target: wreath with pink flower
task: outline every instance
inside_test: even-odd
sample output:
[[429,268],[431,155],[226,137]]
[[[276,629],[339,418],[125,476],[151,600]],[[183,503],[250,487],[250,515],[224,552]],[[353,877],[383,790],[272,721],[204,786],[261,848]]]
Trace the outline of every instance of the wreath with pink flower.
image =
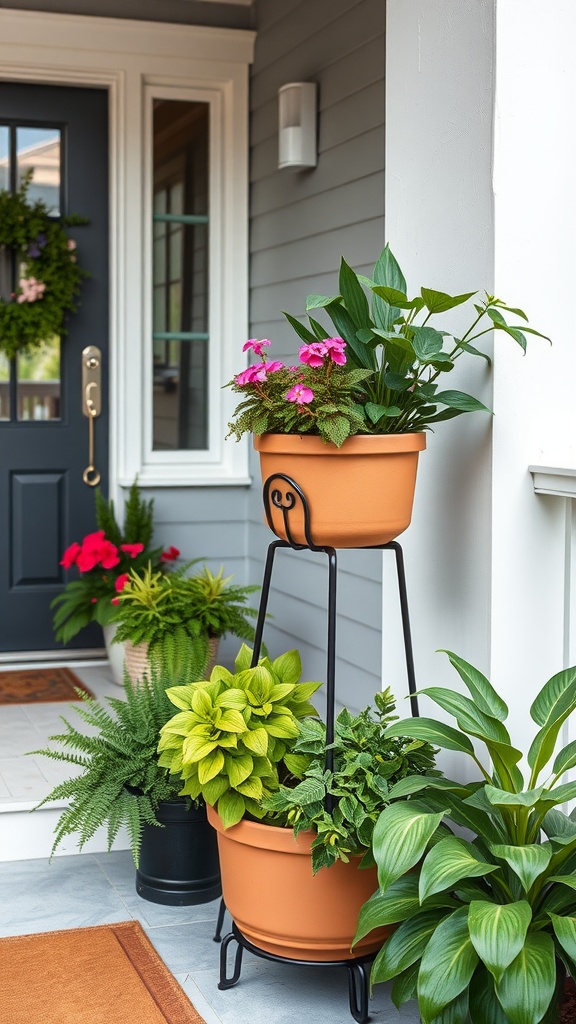
[[28,201],[28,191],[32,176],[29,172],[16,192],[0,190],[0,267],[4,273],[0,277],[0,350],[12,359],[18,352],[34,350],[52,338],[66,333],[65,316],[76,309],[82,280],[89,275],[78,265],[75,240],[66,233],[63,226],[86,224],[86,219],[75,216],[55,220],[42,200]]

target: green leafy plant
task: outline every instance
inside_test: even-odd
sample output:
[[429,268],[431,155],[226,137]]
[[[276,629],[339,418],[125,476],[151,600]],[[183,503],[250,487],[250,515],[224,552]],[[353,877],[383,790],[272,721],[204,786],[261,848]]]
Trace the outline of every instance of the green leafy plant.
[[[425,717],[394,723],[385,731],[388,738],[404,734],[469,756],[481,776],[479,781],[463,785],[445,778],[418,776],[404,778],[389,792],[393,802],[381,814],[374,829],[373,852],[378,868],[379,889],[361,910],[356,941],[380,925],[398,924],[377,956],[372,969],[372,982],[395,980],[391,994],[397,1006],[416,997],[423,1024],[552,1024],[558,1020],[557,998],[566,971],[576,978],[576,813],[567,816],[558,808],[576,796],[576,782],[561,783],[562,775],[576,765],[576,744],[574,740],[554,754],[562,725],[576,708],[576,667],[558,673],[545,684],[529,710],[538,729],[527,753],[527,778],[519,768],[523,751],[513,746],[505,724],[508,707],[482,673],[451,652],[445,652],[470,693],[470,697],[437,686],[422,691],[457,720],[457,728]],[[488,756],[486,763],[477,755],[474,742],[482,741]],[[453,833],[452,828],[471,830],[472,840]]]
[[98,489],[95,493],[95,513],[98,530],[86,536],[81,543],[75,542],[67,548],[60,563],[66,570],[75,567],[80,573],[80,578],[68,582],[63,592],[52,601],[51,606],[54,611],[53,624],[56,640],[68,644],[82,628],[94,620],[104,627],[116,619],[118,595],[128,578],[129,570],[140,571],[151,562],[156,568],[163,569],[180,554],[174,547],[165,552],[151,547],[153,532],[153,499],[147,500],[142,497],[137,480],[131,486],[124,510],[124,526],[120,527],[117,521],[113,501],[106,500]]
[[13,266],[18,281],[13,292],[0,296],[0,350],[12,359],[18,352],[28,352],[50,342],[55,335],[66,334],[65,315],[75,310],[82,282],[88,275],[77,262],[76,243],[63,228],[87,223],[84,218],[73,216],[55,220],[42,200],[28,201],[28,192],[32,178],[32,171],[28,171],[17,191],[0,190],[0,250],[6,250],[11,254]]
[[[463,392],[439,387],[446,373],[452,371],[463,356],[481,357],[490,365],[490,357],[475,346],[478,339],[494,330],[508,334],[525,350],[527,333],[546,337],[528,326],[527,314],[486,293],[482,299],[473,303],[470,327],[457,335],[448,327],[433,327],[430,320],[474,299],[476,292],[453,295],[423,287],[413,299],[408,297],[405,277],[387,245],[374,266],[372,279],[358,274],[342,259],[337,296],[310,295],[307,300],[308,325],[288,313],[284,314],[302,342],[299,366],[286,367],[280,362],[267,360],[264,348],[270,345],[269,339],[252,339],[243,346],[260,356],[261,362],[248,367],[227,384],[235,392],[244,395],[229,426],[238,440],[245,432],[314,433],[340,447],[349,435],[405,433],[429,429],[434,424],[474,410],[490,411],[479,400]],[[324,310],[332,324],[328,329],[315,318],[318,310]],[[522,323],[510,325],[503,314],[511,314]],[[335,329],[339,337],[330,337]]]
[[195,799],[201,796],[208,803],[215,806],[226,828],[237,823],[247,814],[261,820],[267,814],[261,803],[265,796],[278,788],[281,778],[289,772],[286,757],[299,733],[299,719],[317,714],[309,699],[321,684],[317,682],[300,683],[301,661],[297,651],[290,651],[271,662],[266,656],[251,668],[252,651],[244,644],[236,660],[234,674],[222,666],[214,667],[210,680],[168,688],[167,695],[180,712],[163,726],[159,743],[160,765],[182,778],[184,784],[180,792]]
[[132,569],[121,590],[116,608],[117,629],[115,642],[130,642],[135,645],[145,643],[152,663],[161,662],[166,672],[172,673],[172,680],[190,675],[198,680],[205,671],[210,657],[210,641],[229,633],[250,641],[254,640],[254,628],[251,621],[258,613],[245,603],[258,586],[231,586],[231,577],[224,578],[222,567],[216,576],[206,567],[194,575],[187,575],[192,563],[188,563],[177,570],[168,574],[153,570],[149,564],[141,574]]
[[68,805],[60,816],[56,829],[52,855],[66,836],[78,834],[80,849],[92,838],[99,827],[106,824],[109,851],[122,825],[127,828],[134,860],[137,867],[144,824],[157,825],[156,811],[161,801],[176,799],[180,786],[170,773],[158,765],[156,751],[160,729],[172,715],[173,707],[166,695],[165,686],[161,678],[154,674],[152,679],[144,679],[135,689],[128,681],[124,687],[124,698],[107,698],[108,708],[78,689],[82,705],[72,707],[84,724],[91,730],[88,734],[63,718],[65,731],[49,738],[60,747],[31,751],[71,765],[78,773],[56,786],[36,807],[55,800],[67,800]]
[[263,802],[272,824],[292,826],[296,835],[307,828],[317,833],[312,845],[312,867],[314,872],[340,859],[347,862],[351,856],[362,854],[371,861],[370,851],[375,821],[388,802],[391,786],[406,776],[433,770],[435,750],[423,740],[409,740],[403,737],[388,738],[384,735],[386,727],[395,719],[395,702],[390,690],[375,695],[375,709],[367,708],[354,717],[345,707],[337,716],[334,728],[335,740],[331,747],[334,752],[334,770],[326,769],[326,729],[325,724],[309,718],[299,722],[300,733],[285,761],[293,776],[289,785],[282,785]]

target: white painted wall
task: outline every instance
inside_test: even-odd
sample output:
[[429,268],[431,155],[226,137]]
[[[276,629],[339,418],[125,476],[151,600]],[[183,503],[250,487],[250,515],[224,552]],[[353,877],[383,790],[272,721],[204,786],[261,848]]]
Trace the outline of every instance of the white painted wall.
[[532,338],[526,358],[507,336],[497,335],[493,373],[473,363],[454,384],[483,398],[496,412],[492,421],[477,413],[439,426],[422,458],[413,525],[404,535],[418,684],[460,682],[434,648],[449,647],[488,673],[511,705],[509,723],[514,737],[525,746],[533,734],[528,715],[529,702],[550,674],[560,669],[571,641],[564,624],[565,548],[563,499],[534,495],[528,464],[574,464],[574,388],[576,357],[570,303],[576,271],[574,247],[576,145],[572,128],[576,73],[571,44],[576,23],[572,0],[388,0],[387,51],[387,236],[415,291],[423,284],[454,292],[482,287],[525,309],[533,325],[551,335],[554,345]]

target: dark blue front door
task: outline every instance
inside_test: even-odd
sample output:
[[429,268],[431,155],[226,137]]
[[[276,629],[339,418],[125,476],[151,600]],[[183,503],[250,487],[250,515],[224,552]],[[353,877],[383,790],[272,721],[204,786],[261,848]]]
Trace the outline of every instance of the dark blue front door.
[[[64,578],[60,560],[65,546],[94,529],[94,490],[82,480],[88,461],[88,421],[82,411],[82,350],[92,344],[102,350],[102,412],[95,422],[95,464],[101,475],[103,491],[107,494],[108,430],[107,372],[108,368],[108,95],[104,90],[4,83],[0,85],[0,187],[14,191],[26,170],[33,170],[29,198],[42,197],[55,217],[77,214],[87,218],[89,224],[67,229],[76,244],[79,264],[91,274],[83,284],[79,309],[67,319],[67,335],[54,340],[33,356],[9,360],[0,353],[0,652],[55,649],[49,603],[63,588]],[[101,633],[92,626],[74,642],[77,647],[101,646]]]

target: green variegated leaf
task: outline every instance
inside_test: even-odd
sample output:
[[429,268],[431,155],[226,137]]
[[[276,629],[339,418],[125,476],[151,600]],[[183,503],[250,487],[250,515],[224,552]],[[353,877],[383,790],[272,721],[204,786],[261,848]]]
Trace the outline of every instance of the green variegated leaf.
[[390,800],[395,799],[401,799],[427,789],[453,792],[464,799],[470,792],[468,788],[462,784],[440,777],[421,775],[411,775],[402,779],[391,787],[388,795]]
[[198,782],[203,785],[215,778],[224,766],[224,756],[220,750],[213,750],[204,755],[201,762],[198,767]]
[[[228,776],[231,786],[236,787],[245,781],[250,775],[253,769],[253,759],[249,754],[245,754],[234,756],[227,754],[224,757],[224,766],[225,771]],[[200,771],[199,767],[199,777],[201,782]]]
[[528,790],[520,793],[514,793],[486,784],[484,790],[489,801],[494,806],[502,806],[510,808],[531,808],[536,806],[542,795],[543,791],[542,786],[532,790]]
[[222,795],[218,801],[217,810],[225,828],[228,828],[237,823],[242,819],[245,809],[245,802],[243,797],[238,793],[232,790],[229,790]]
[[428,853],[420,869],[419,894],[421,902],[436,893],[453,888],[462,878],[482,876],[497,870],[497,866],[481,860],[472,844],[456,836],[451,836],[440,841]]
[[458,997],[446,1006],[431,1024],[468,1024],[469,1020],[469,992],[466,988]]
[[374,962],[371,973],[371,984],[388,981],[395,977],[420,959],[431,937],[446,914],[440,910],[423,911],[402,923],[389,937],[378,954]]
[[549,918],[551,919],[555,934],[560,944],[572,961],[576,960],[576,917],[560,916],[549,911]]
[[535,699],[530,709],[530,713],[533,720],[542,727],[553,724],[570,708],[576,703],[576,667],[572,667],[554,675],[545,685]]
[[552,875],[547,878],[547,882],[555,882],[569,887],[576,890],[576,875]]
[[571,742],[559,751],[555,759],[553,766],[553,771],[556,776],[559,776],[565,772],[576,766],[576,740]]
[[418,979],[418,1002],[423,1024],[431,1024],[444,1008],[464,991],[468,985],[478,962],[478,957],[470,939],[468,927],[468,906],[454,912],[437,926],[423,953]]
[[[409,872],[399,878],[389,886],[385,892],[377,890],[362,907],[360,911],[357,930],[354,940],[354,945],[374,929],[406,920],[420,909],[420,902],[418,894],[418,877],[416,873]],[[450,896],[443,894],[428,901],[424,909],[431,909],[443,907],[456,910],[457,904]]]
[[378,880],[381,889],[385,890],[393,882],[416,864],[424,852],[428,842],[443,818],[443,812],[430,813],[427,807],[415,801],[393,803],[382,811],[375,825],[373,836],[373,854],[378,867]]
[[470,903],[468,922],[470,937],[477,954],[498,982],[504,971],[521,951],[532,916],[531,908],[528,902],[524,901],[502,905],[476,900]]
[[472,1024],[509,1024],[495,992],[493,979],[489,972],[480,965],[475,972],[470,985],[470,1017]]
[[501,721],[481,711],[471,699],[449,689],[438,687],[425,688],[419,692],[425,694],[441,707],[456,718],[459,728],[468,733],[485,740],[493,740],[502,744],[510,744],[510,738],[507,730]]
[[480,671],[452,652],[443,648],[442,653],[446,653],[452,665],[456,670],[468,688],[475,703],[485,713],[504,722],[508,715],[508,708],[506,704],[500,697],[487,679]]
[[553,997],[556,983],[556,970],[554,944],[550,935],[540,932],[536,933],[532,932],[527,935],[523,949],[504,972],[500,981],[495,984],[496,993],[510,1024],[539,1024]]
[[490,845],[490,852],[496,857],[505,861],[509,865],[520,880],[525,892],[528,892],[536,880],[549,866],[552,855],[552,851],[549,845],[532,844],[523,846],[501,845]]
[[247,749],[258,756],[266,756],[268,749],[268,732],[262,727],[248,730],[242,735],[242,742]]
[[297,683],[302,672],[302,668],[300,656],[298,650],[291,650],[280,656],[272,662],[272,668],[283,684],[293,684]]
[[417,979],[419,967],[419,963],[417,961],[395,978],[391,991],[391,1000],[398,1009],[406,1002],[417,997]]
[[384,737],[392,737],[405,736],[426,741],[444,748],[463,752],[471,755],[475,752],[471,740],[464,734],[444,723],[424,717],[409,719],[403,719],[387,727],[383,734]]

